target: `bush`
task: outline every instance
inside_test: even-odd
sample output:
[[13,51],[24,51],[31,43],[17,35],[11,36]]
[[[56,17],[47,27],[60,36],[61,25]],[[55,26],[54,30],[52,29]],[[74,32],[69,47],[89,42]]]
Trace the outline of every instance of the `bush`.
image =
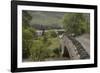
[[60,57],[61,51],[61,49],[60,48],[56,48],[52,51],[55,53],[56,57]]
[[33,38],[35,38],[35,34],[34,36],[35,32],[35,30],[28,27],[27,29],[25,28],[22,29],[22,42],[23,54],[23,58],[28,58],[30,55],[29,49],[31,48],[33,42]]
[[45,45],[42,40],[35,40],[30,50],[31,55],[31,59],[34,61],[42,61],[49,57],[50,57],[51,51],[52,50],[48,49],[48,44],[45,43]]
[[47,32],[45,32],[45,35],[49,38],[53,38],[57,37],[57,33],[55,31],[51,30]]

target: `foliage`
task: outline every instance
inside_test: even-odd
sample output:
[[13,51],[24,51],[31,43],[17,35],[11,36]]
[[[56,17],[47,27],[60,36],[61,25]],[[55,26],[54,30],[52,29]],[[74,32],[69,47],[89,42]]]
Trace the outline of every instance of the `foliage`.
[[61,51],[61,49],[60,48],[56,48],[52,51],[55,53],[56,57],[60,57]]
[[53,43],[57,40],[59,39],[54,39],[58,36],[57,35],[55,31],[51,31],[45,32],[45,31],[44,29],[44,34],[42,36],[38,36],[37,38],[36,31],[36,30],[29,25],[29,23],[31,19],[31,17],[27,11],[23,11],[23,12],[22,21],[23,19],[22,25],[23,23],[22,32],[22,41],[23,47],[22,45],[23,49],[23,58],[26,59],[24,58],[28,59],[32,59],[34,61],[39,61],[46,60],[44,59],[50,58],[54,56],[57,56],[57,53],[54,52],[52,48],[57,48],[58,46],[58,40],[57,43]]
[[50,57],[51,53],[51,51],[52,50],[48,49],[49,43],[48,45],[49,41],[45,43],[43,42],[43,38],[40,39],[39,37],[39,40],[34,40],[34,41],[30,50],[31,55],[31,59],[35,61],[41,61],[49,57]]
[[29,50],[31,47],[33,40],[35,37],[33,34],[35,34],[35,30],[33,30],[29,28],[30,29],[26,28],[28,29],[23,28],[22,33],[22,35],[23,39],[22,37],[23,50],[23,57],[25,58],[29,57],[30,53]]
[[57,37],[57,33],[55,31],[51,30],[47,31],[49,32],[45,32],[45,35],[49,38],[53,38]]
[[27,11],[22,11],[22,46],[23,50],[22,48],[23,52],[23,56],[22,54],[23,58],[28,58],[30,56],[30,52],[29,49],[31,48],[33,40],[33,38],[35,38],[34,34],[35,36],[35,29],[32,29],[29,24],[29,20],[30,21],[32,17],[29,15]]
[[[56,36],[55,38],[51,36],[53,35],[51,33],[53,32],[48,31],[50,32],[45,32],[45,34],[39,37],[35,40],[33,42],[32,46],[30,50],[31,56],[30,58],[34,61],[42,61],[48,59],[48,58],[57,57],[60,55],[59,49],[57,48],[59,48],[59,44],[60,44],[58,39]],[[55,49],[56,49],[56,50],[55,51]],[[55,52],[56,51],[58,52]]]
[[77,35],[84,34],[82,33],[88,32],[88,30],[87,26],[89,25],[86,20],[84,15],[81,13],[68,13],[66,14],[65,14],[62,21],[64,25],[63,25],[67,33],[70,34],[75,33],[73,34]]
[[32,18],[32,17],[28,12],[23,10],[22,13],[22,24],[24,28],[28,28],[30,26],[29,23]]

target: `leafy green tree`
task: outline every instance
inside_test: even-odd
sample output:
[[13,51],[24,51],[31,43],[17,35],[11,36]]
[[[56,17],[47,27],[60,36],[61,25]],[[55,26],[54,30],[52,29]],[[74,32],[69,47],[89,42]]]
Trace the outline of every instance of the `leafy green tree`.
[[35,39],[36,32],[35,34],[35,29],[31,28],[31,25],[30,27],[29,23],[32,18],[30,14],[26,11],[22,11],[22,46],[23,50],[22,48],[23,52],[23,56],[22,54],[23,58],[29,58],[30,54],[29,48],[30,49],[31,48],[33,41],[34,37]]
[[44,43],[42,38],[40,39],[39,37],[39,40],[36,40],[34,41],[30,50],[31,56],[30,56],[33,61],[42,61],[49,57],[50,57],[51,51],[52,50],[48,49],[49,44],[48,43]]
[[49,32],[52,38],[53,36],[53,38],[57,37],[57,33],[56,32],[52,30],[53,31],[49,31]]
[[23,48],[23,58],[25,58],[29,57],[30,53],[29,50],[31,47],[33,42],[34,36],[33,34],[35,34],[35,31],[33,29],[31,32],[30,28],[28,29],[23,28],[22,32],[23,36],[22,34],[23,38],[22,37]]
[[27,11],[23,10],[22,13],[22,25],[24,28],[28,28],[30,26],[29,23],[32,18],[32,17]]
[[88,27],[87,29],[88,24],[86,20],[86,16],[85,18],[84,14],[80,13],[68,13],[64,15],[63,20],[64,21],[62,21],[64,25],[63,26],[68,34],[70,34],[74,33],[75,35],[79,35],[84,33],[87,32]]
[[45,35],[49,38],[56,38],[57,37],[57,33],[55,31],[51,30],[47,32],[45,32]]
[[[39,37],[35,40],[34,40],[31,48],[30,51],[31,56],[29,57],[34,61],[43,61],[47,59],[52,58],[58,57],[60,53],[58,49],[54,48],[51,48],[55,46],[53,43],[54,43],[53,39],[55,39],[55,35],[54,31],[47,31],[49,32],[45,32],[44,35],[43,35]],[[54,49],[55,49],[55,50],[54,51]]]

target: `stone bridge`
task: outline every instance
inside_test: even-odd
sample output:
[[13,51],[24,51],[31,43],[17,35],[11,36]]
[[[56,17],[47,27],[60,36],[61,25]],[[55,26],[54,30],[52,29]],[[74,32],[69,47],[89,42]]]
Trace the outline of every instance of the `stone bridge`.
[[73,60],[80,59],[89,59],[90,57],[88,53],[86,52],[84,48],[81,44],[81,43],[78,42],[74,37],[68,36],[63,36],[60,41],[61,42],[61,46],[62,52],[61,51],[62,56],[67,57],[70,59],[75,59]]

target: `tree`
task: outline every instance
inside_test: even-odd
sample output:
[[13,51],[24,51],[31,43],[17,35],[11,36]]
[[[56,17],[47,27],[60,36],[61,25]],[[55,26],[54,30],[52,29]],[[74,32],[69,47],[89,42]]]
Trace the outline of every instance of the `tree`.
[[23,56],[22,54],[23,58],[28,58],[30,55],[30,53],[29,49],[31,48],[33,41],[34,37],[35,39],[35,33],[36,35],[35,30],[36,29],[31,28],[29,24],[29,23],[32,18],[30,14],[26,11],[22,11],[22,46],[23,50],[22,48],[23,52],[22,50],[23,54]]
[[56,38],[57,36],[57,35],[56,31],[52,30],[50,30],[46,32],[45,32],[44,36],[45,35],[49,38]]
[[68,34],[72,34],[72,33],[76,35],[79,35],[84,33],[87,32],[88,27],[87,29],[88,24],[86,20],[86,16],[85,18],[84,14],[80,13],[68,13],[64,15],[62,22],[63,22],[63,26]]
[[49,44],[47,43],[50,41],[46,41],[46,44],[43,40],[43,38],[39,38],[38,40],[34,40],[34,41],[30,50],[30,52],[31,56],[30,56],[33,61],[42,61],[49,57],[50,57],[51,53],[51,51],[52,50],[48,49]]
[[32,17],[27,11],[23,10],[22,13],[22,25],[24,28],[28,28],[30,26],[29,23],[32,18]]

